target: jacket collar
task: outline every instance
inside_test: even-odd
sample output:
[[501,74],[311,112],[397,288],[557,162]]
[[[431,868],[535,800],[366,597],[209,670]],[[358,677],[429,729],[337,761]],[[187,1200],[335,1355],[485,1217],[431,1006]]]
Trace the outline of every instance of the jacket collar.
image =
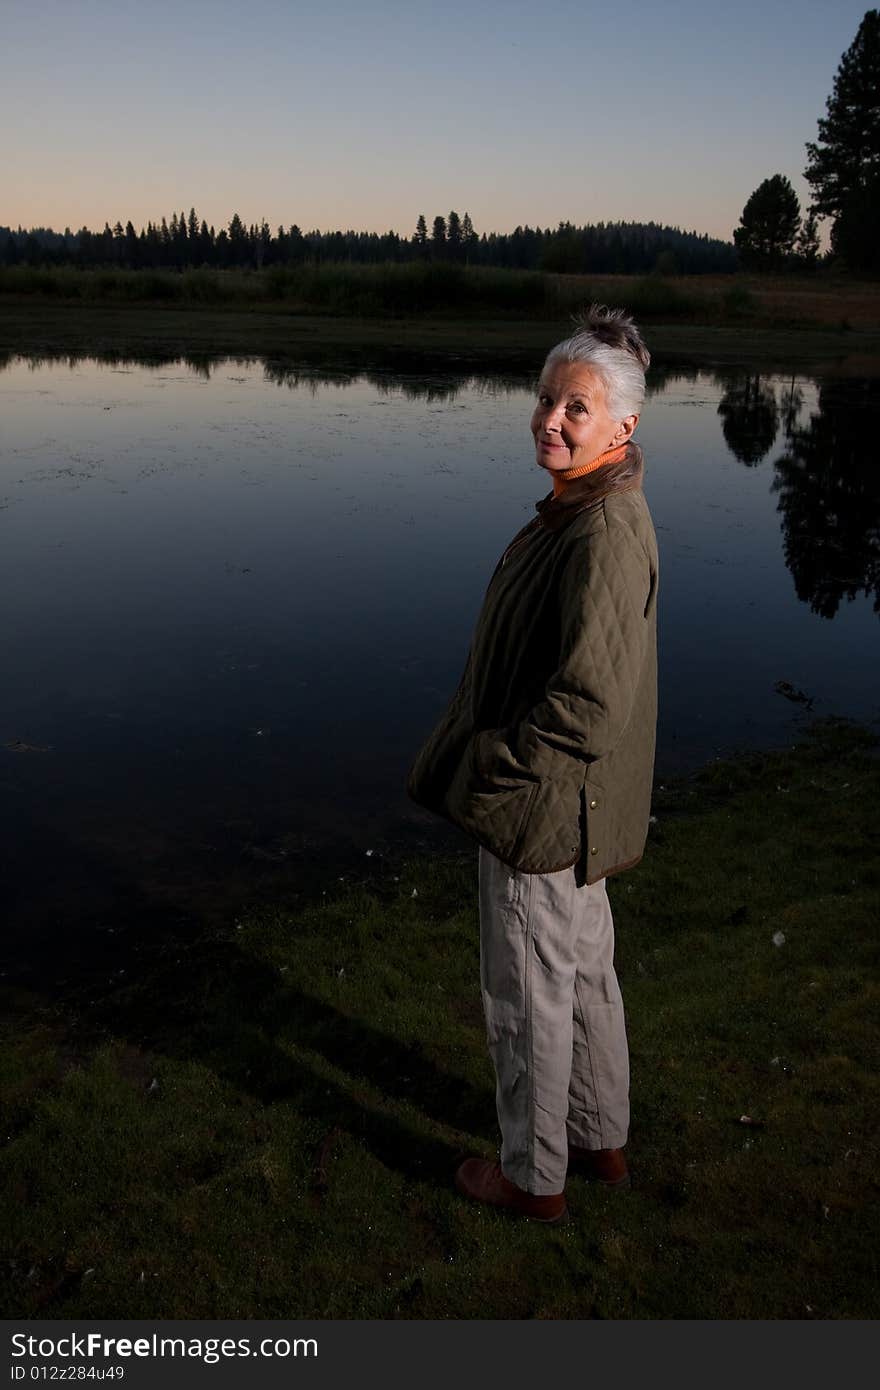
[[631,441],[627,444],[625,456],[620,462],[606,465],[568,483],[558,497],[551,493],[535,504],[542,527],[552,531],[559,530],[581,512],[597,504],[610,494],[634,490],[641,488],[644,468],[642,449]]

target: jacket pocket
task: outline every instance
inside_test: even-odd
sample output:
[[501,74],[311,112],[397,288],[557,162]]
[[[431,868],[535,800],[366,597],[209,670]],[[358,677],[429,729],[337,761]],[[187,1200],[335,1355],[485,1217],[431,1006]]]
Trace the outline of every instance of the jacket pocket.
[[519,857],[524,843],[527,837],[530,820],[533,808],[537,801],[541,785],[540,781],[531,785],[526,803],[523,810],[512,851],[512,860],[516,861]]
[[536,788],[522,822],[516,848],[516,866],[526,872],[539,873],[555,872],[574,865],[581,855],[583,840],[582,828],[581,777],[576,774],[565,778],[542,778]]
[[494,781],[478,765],[474,742],[472,738],[451,783],[446,800],[448,817],[505,863],[511,864],[527,827],[531,810],[541,785],[539,779],[519,780],[501,779]]

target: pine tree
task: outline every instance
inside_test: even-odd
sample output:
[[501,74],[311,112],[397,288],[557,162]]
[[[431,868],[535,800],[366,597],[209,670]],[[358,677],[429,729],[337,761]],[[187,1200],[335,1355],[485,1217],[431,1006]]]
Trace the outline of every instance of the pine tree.
[[862,184],[850,192],[843,205],[840,215],[832,228],[831,243],[833,251],[842,257],[848,268],[868,272],[873,274],[880,270],[880,172],[875,172]]
[[229,258],[232,265],[244,265],[247,258],[247,242],[248,236],[240,215],[236,212],[229,223],[228,235]]
[[462,247],[462,231],[461,220],[458,213],[452,209],[449,214],[447,220],[447,242],[450,254],[455,260],[459,257]]
[[762,182],[747,200],[740,218],[740,226],[734,230],[733,237],[744,266],[761,270],[777,268],[793,251],[800,224],[800,205],[796,194],[789,180],[783,175],[777,174]]
[[125,261],[127,266],[131,268],[138,266],[139,258],[140,244],[132,222],[130,220],[126,222],[125,231]]
[[301,261],[305,258],[306,250],[302,233],[298,224],[291,224],[289,231],[290,259],[295,262]]
[[827,116],[818,120],[819,134],[817,142],[807,142],[808,163],[804,176],[813,189],[812,207],[821,216],[837,217],[842,213],[848,198],[867,186],[873,176],[880,173],[880,13],[877,9],[866,12],[852,45],[842,56],[826,106]]
[[270,227],[264,218],[258,229],[255,229],[254,250],[257,267],[259,269],[270,261],[272,240]]
[[120,221],[118,219],[112,230],[112,236],[113,240],[112,249],[112,258],[115,265],[122,265],[125,259],[124,252],[124,230]]

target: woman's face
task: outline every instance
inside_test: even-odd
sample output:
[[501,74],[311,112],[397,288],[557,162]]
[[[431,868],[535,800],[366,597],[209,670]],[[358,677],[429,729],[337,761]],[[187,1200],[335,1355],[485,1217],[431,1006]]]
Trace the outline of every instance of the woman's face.
[[555,361],[546,366],[540,380],[536,405],[531,421],[531,429],[535,442],[537,463],[549,471],[556,472],[578,467],[593,461],[599,455],[629,439],[638,421],[638,415],[631,415],[620,421],[613,420],[607,409],[604,384],[596,371],[586,364]]

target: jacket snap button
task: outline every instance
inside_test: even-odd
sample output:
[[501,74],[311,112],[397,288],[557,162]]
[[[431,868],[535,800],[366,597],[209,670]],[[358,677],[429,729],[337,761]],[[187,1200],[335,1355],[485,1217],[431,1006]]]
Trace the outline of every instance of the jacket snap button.
[[590,852],[594,857],[598,852],[598,847],[593,846],[595,847],[592,847]]
[[589,804],[590,809],[597,809],[599,804],[597,800],[593,798]]

